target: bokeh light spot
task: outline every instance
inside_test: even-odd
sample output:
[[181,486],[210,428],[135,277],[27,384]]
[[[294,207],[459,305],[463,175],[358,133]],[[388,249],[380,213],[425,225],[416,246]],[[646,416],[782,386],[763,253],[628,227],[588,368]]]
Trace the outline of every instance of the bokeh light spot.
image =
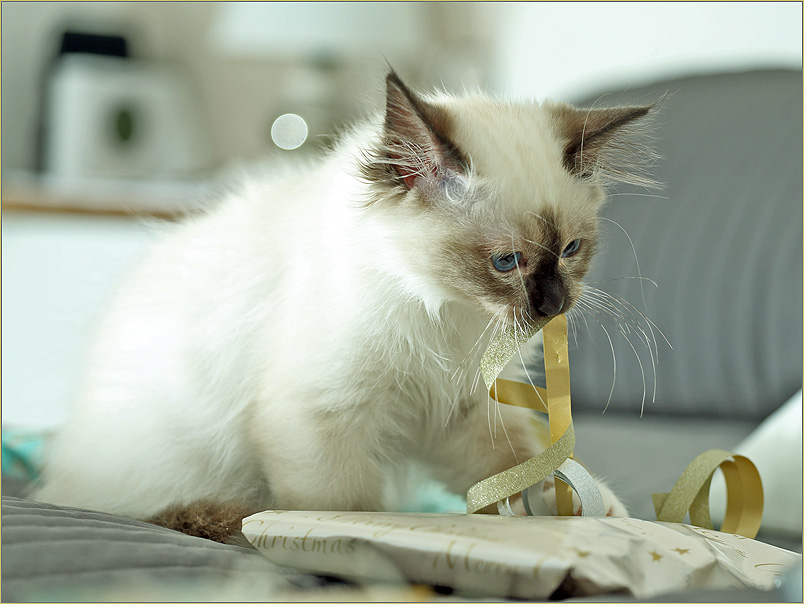
[[307,124],[303,118],[295,114],[289,113],[280,116],[275,120],[271,128],[271,138],[278,147],[288,150],[296,149],[304,143],[308,135],[308,128]]

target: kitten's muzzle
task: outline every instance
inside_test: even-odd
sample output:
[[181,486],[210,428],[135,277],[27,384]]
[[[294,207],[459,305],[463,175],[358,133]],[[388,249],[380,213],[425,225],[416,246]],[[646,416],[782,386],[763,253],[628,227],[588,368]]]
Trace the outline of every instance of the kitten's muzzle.
[[559,280],[555,279],[551,279],[540,283],[529,289],[529,299],[531,306],[539,316],[554,316],[560,314],[564,308],[565,300],[565,290]]

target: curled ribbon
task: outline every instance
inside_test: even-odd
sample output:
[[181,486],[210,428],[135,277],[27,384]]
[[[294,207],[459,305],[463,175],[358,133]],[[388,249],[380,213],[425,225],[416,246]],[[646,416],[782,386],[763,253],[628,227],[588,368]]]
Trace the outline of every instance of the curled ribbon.
[[507,498],[526,489],[547,477],[560,467],[571,453],[575,442],[574,431],[571,424],[568,429],[559,440],[554,443],[541,454],[511,468],[483,480],[472,486],[467,493],[467,513],[473,513],[487,506]]
[[689,511],[691,524],[704,528],[713,529],[709,508],[709,493],[712,476],[719,467],[723,473],[727,491],[727,504],[721,531],[754,538],[758,532],[761,523],[764,501],[761,479],[755,465],[747,458],[724,450],[712,449],[697,456],[686,468],[669,493],[656,493],[652,495],[657,520],[669,522],[682,522]]
[[[568,457],[555,471],[555,476],[567,484],[578,494],[583,515],[588,516],[604,516],[606,512],[604,503],[593,477],[589,473],[582,465]],[[522,499],[527,514],[532,516],[543,515],[550,515],[551,513],[543,499],[536,497],[531,499],[530,492],[534,487],[522,491]],[[505,506],[498,502],[498,509],[503,508],[499,515],[514,515],[509,505]]]
[[[555,482],[557,506],[559,515],[573,515],[571,489],[575,488],[582,502],[587,501],[589,507],[582,508],[585,516],[596,510],[596,503],[600,495],[594,480],[583,467],[576,463],[566,464],[572,454],[575,440],[570,408],[570,386],[567,347],[567,323],[564,314],[551,319],[544,319],[525,331],[509,329],[492,342],[481,360],[481,372],[492,397],[500,402],[534,409],[548,413],[552,445],[539,455],[477,483],[467,492],[467,513],[472,513],[497,502],[500,513],[507,514],[511,511],[507,499],[518,492],[522,492],[555,472],[564,482]],[[496,379],[498,375],[525,342],[543,328],[544,344],[546,389],[507,380]],[[588,480],[581,478],[582,473],[588,475]],[[556,472],[561,468],[565,469],[560,475]]]
[[[556,482],[556,500],[559,515],[572,515],[572,488],[578,493],[584,515],[604,515],[604,505],[595,481],[584,468],[571,459],[575,439],[571,416],[566,317],[561,315],[542,321],[523,331],[510,328],[492,342],[481,360],[481,371],[491,396],[499,402],[548,413],[552,445],[541,454],[520,464],[477,483],[467,492],[467,513],[473,513],[496,502],[500,515],[514,515],[507,498],[521,491],[526,510],[531,516],[537,512],[536,502],[529,501],[528,489],[553,473],[564,482]],[[688,512],[691,524],[704,528],[713,528],[709,510],[709,493],[712,476],[718,468],[723,472],[727,490],[727,505],[721,531],[754,538],[760,527],[763,508],[763,490],[758,470],[748,458],[725,451],[714,449],[702,453],[689,464],[669,493],[654,493],[652,497],[658,521],[682,523]],[[543,328],[546,388],[501,379],[497,376],[525,342]]]

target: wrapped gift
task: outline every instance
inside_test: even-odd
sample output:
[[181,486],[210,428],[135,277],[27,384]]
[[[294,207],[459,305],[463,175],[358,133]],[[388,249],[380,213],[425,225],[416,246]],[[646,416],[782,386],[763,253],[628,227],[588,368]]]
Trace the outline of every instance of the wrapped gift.
[[778,576],[802,563],[801,555],[737,535],[676,523],[654,522],[629,518],[467,515],[461,514],[413,514],[342,512],[265,511],[244,519],[243,532],[250,543],[273,562],[320,574],[331,574],[359,581],[396,581],[449,587],[466,596],[546,599],[558,592],[565,596],[590,596],[615,593],[640,598],[693,589],[772,589]]

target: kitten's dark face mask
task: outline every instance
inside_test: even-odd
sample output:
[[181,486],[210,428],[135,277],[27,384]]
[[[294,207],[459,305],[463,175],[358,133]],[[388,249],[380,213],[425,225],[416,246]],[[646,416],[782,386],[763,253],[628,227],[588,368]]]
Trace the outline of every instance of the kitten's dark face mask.
[[[509,297],[511,307],[520,307],[520,314],[532,319],[553,316],[568,312],[582,292],[581,280],[585,275],[594,252],[596,240],[596,225],[586,229],[584,235],[567,241],[571,236],[562,236],[554,220],[535,231],[532,236],[540,237],[540,242],[535,245],[533,239],[523,239],[518,247],[523,249],[504,255],[492,254],[491,263],[498,279],[507,278],[509,282],[519,280],[517,291],[513,291]],[[543,209],[542,215],[551,213]]]
[[549,207],[538,213],[532,213],[504,231],[500,228],[498,238],[490,238],[479,230],[467,230],[445,239],[447,243],[443,249],[445,260],[442,269],[442,279],[457,291],[463,299],[473,302],[489,314],[505,321],[531,322],[536,319],[568,312],[582,294],[583,288],[581,281],[587,272],[597,244],[597,220],[592,218],[567,230],[561,228],[562,219]]

